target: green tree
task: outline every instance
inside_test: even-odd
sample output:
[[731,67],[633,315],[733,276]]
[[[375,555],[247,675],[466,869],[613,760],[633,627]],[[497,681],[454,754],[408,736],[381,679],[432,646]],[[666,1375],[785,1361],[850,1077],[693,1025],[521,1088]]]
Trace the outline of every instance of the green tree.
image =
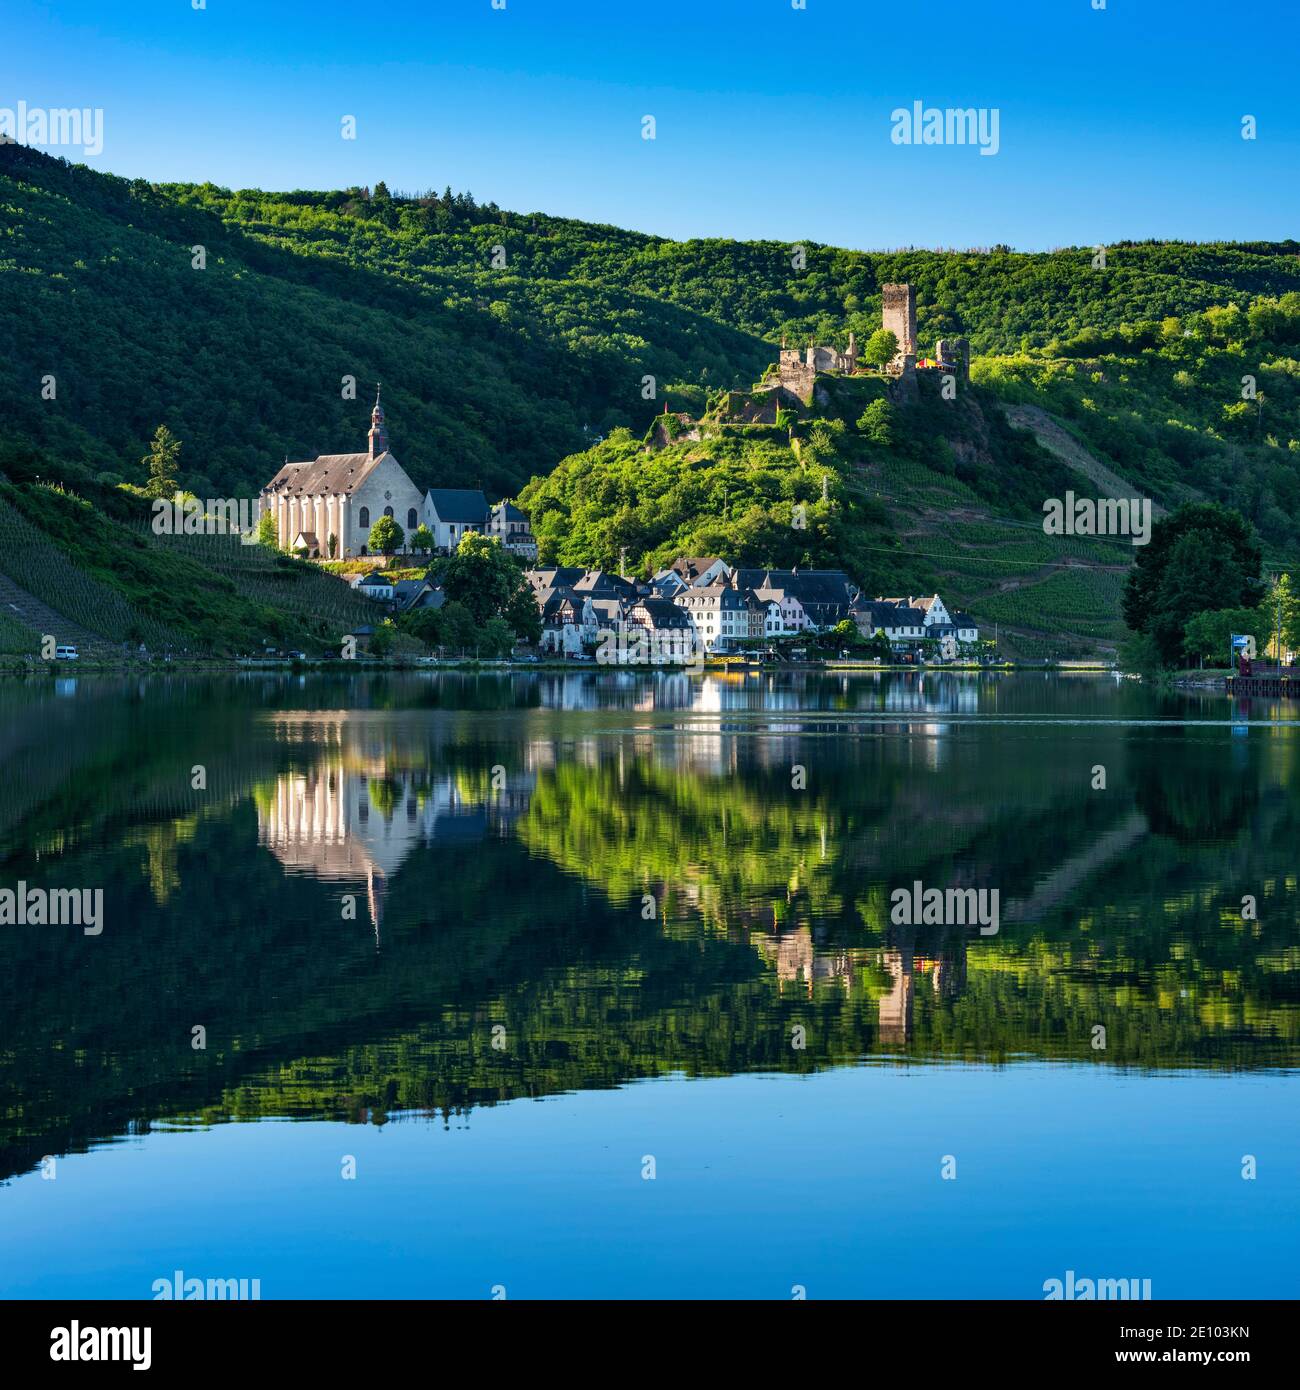
[[370,529],[368,540],[368,546],[371,551],[390,556],[403,545],[405,537],[402,529],[393,518],[385,515],[377,519]]
[[485,623],[480,632],[478,644],[481,654],[493,657],[506,657],[510,655],[515,643],[515,632],[503,616],[494,616]]
[[449,600],[440,611],[441,643],[446,647],[457,652],[464,652],[474,648],[479,637],[481,626],[467,606],[457,600]]
[[369,650],[374,656],[383,657],[388,655],[393,646],[396,630],[391,620],[387,619],[375,628],[369,641]]
[[1154,525],[1149,544],[1138,549],[1136,562],[1126,582],[1122,605],[1125,622],[1132,631],[1149,635],[1154,640],[1163,663],[1174,666],[1183,656],[1187,622],[1198,613],[1225,608],[1256,608],[1260,601],[1261,550],[1252,528],[1239,513],[1217,504],[1186,504]]
[[506,613],[520,590],[529,588],[519,565],[497,540],[471,531],[463,536],[454,555],[449,558],[443,570],[442,582],[449,601],[455,601],[465,606],[479,625],[486,623],[489,618]]
[[258,543],[270,549],[278,549],[278,529],[275,515],[269,510],[262,513],[259,520],[257,533]]
[[1230,637],[1234,634],[1248,634],[1255,637],[1259,651],[1263,651],[1270,637],[1269,614],[1266,606],[1258,608],[1241,608],[1209,610],[1193,615],[1188,621],[1185,629],[1184,650],[1188,658],[1195,661],[1208,661],[1214,666],[1228,665]]
[[892,447],[895,441],[896,409],[891,402],[884,398],[871,401],[857,421],[857,427],[869,441],[883,447]]
[[1277,656],[1276,647],[1277,630],[1280,625],[1283,649],[1293,651],[1300,647],[1300,595],[1295,592],[1289,573],[1281,573],[1273,577],[1268,594],[1262,605],[1268,621],[1268,640],[1272,645],[1272,655]]
[[177,490],[181,443],[165,424],[159,424],[151,442],[149,452],[141,460],[147,471],[146,494],[152,498],[171,498]]
[[421,524],[412,533],[408,540],[409,548],[413,551],[426,554],[432,551],[434,547],[434,538],[427,525]]
[[897,354],[899,345],[897,337],[891,330],[881,329],[873,332],[861,352],[862,360],[869,365],[883,368],[891,362]]
[[525,582],[515,592],[507,606],[503,615],[514,633],[520,638],[534,644],[540,641],[541,633],[541,614],[530,585]]
[[398,618],[397,623],[402,630],[431,647],[440,646],[443,641],[443,626],[441,610],[425,607],[409,611]]

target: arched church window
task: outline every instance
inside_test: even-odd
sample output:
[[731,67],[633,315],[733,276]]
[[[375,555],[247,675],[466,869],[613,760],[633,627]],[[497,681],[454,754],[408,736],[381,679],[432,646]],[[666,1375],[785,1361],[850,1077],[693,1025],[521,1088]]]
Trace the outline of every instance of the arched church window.
[[390,519],[394,517],[394,510],[390,505],[384,508],[384,515]]
[[368,529],[370,525],[369,509],[365,507],[361,507],[359,514],[359,526],[364,529]]
[[408,509],[407,524],[408,530],[416,529],[418,524],[417,516],[417,512],[415,508]]

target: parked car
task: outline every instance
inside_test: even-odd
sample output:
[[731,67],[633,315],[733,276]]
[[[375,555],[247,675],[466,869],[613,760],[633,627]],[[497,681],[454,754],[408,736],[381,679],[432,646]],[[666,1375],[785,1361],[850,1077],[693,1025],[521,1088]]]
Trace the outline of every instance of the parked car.
[[66,644],[56,646],[56,660],[79,660],[79,653],[76,645]]

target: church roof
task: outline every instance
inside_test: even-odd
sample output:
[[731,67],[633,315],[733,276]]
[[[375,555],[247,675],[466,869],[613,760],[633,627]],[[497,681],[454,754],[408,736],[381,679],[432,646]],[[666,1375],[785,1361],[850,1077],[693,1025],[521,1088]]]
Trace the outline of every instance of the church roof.
[[337,494],[350,494],[357,488],[381,461],[392,456],[386,452],[372,459],[366,452],[359,453],[317,456],[316,460],[286,463],[263,491],[298,495]]

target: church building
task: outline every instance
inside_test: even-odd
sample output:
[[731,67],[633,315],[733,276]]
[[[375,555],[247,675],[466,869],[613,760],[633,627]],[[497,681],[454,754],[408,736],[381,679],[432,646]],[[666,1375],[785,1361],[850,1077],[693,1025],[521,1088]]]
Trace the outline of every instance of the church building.
[[317,456],[313,461],[287,462],[261,492],[263,513],[269,510],[276,518],[278,545],[287,551],[305,550],[310,556],[341,559],[366,554],[370,527],[383,515],[394,518],[407,537],[421,524],[424,496],[389,450],[384,413],[377,392],[366,453]]

